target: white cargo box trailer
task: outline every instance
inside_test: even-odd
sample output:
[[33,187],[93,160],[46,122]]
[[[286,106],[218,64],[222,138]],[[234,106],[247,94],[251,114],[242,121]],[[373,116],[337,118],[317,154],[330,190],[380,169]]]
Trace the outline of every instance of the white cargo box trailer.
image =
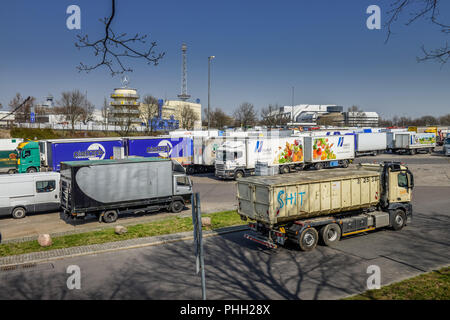
[[387,147],[387,134],[384,132],[376,132],[372,133],[355,133],[355,156],[371,154],[374,155],[385,151]]
[[22,138],[9,138],[7,139],[0,139],[0,151],[8,151],[17,149],[18,144],[24,141],[23,140]]
[[436,134],[432,133],[424,133],[408,132],[403,133],[396,133],[395,138],[393,150],[396,152],[409,152],[409,154],[414,154],[417,152],[426,152],[431,153],[436,146]]
[[346,135],[336,135],[324,136],[304,137],[304,159],[307,167],[314,167],[317,169],[328,167],[347,167],[351,160],[354,159],[355,153],[355,139],[353,134]]
[[215,169],[215,173],[217,177],[226,179],[231,178],[235,179],[244,176],[254,174],[256,161],[267,163],[268,167],[275,166],[279,168],[280,173],[287,173],[298,168],[303,168],[304,156],[303,145],[304,137],[265,137],[261,138],[227,139],[217,151],[216,156]]

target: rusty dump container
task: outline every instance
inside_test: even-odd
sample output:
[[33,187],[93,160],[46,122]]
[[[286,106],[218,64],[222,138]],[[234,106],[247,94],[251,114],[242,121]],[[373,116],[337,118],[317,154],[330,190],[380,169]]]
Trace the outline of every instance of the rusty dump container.
[[323,170],[297,173],[293,174],[272,176],[256,176],[238,179],[237,186],[237,196],[239,204],[238,214],[272,226],[277,224],[300,219],[327,215],[371,207],[378,204],[380,196],[380,171],[362,168],[350,169],[343,169]]

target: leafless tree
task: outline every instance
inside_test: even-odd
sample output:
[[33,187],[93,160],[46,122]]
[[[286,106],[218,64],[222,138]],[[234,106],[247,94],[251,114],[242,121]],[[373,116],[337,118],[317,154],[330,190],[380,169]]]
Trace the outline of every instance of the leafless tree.
[[[391,8],[388,12],[389,16],[385,25],[387,32],[386,43],[392,34],[392,28],[395,22],[399,20],[404,13],[409,13],[409,17],[406,22],[405,25],[409,26],[417,20],[422,19],[429,21],[440,29],[441,32],[445,34],[450,34],[450,25],[443,23],[438,19],[439,15],[439,10],[442,0],[396,0],[391,4]],[[436,49],[428,50],[422,45],[422,49],[423,57],[417,57],[417,61],[420,62],[430,60],[436,61],[444,65],[450,57],[450,48],[447,42],[441,47]]]
[[[81,71],[89,72],[101,66],[106,66],[110,71],[112,76],[126,72],[132,72],[133,70],[125,65],[123,61],[124,58],[143,59],[147,64],[156,66],[163,57],[165,53],[156,53],[155,50],[157,43],[152,41],[149,46],[145,46],[147,39],[147,35],[140,35],[137,33],[130,38],[126,33],[117,34],[112,30],[111,25],[116,13],[115,0],[111,0],[112,4],[112,11],[109,18],[99,19],[105,26],[105,32],[103,38],[94,41],[90,41],[88,35],[77,35],[78,41],[74,44],[78,49],[87,48],[93,49],[95,57],[100,56],[100,61],[93,65],[87,65],[81,62],[77,69]],[[139,48],[135,45],[141,45],[146,48]]]
[[267,108],[262,108],[261,113],[261,115],[262,119],[260,123],[270,128],[278,126],[285,125],[289,122],[289,118],[285,116],[281,111],[280,113],[280,108],[278,104],[275,105],[269,104]]
[[75,125],[77,122],[81,122],[88,118],[88,115],[86,115],[87,110],[87,106],[92,104],[87,100],[85,95],[78,90],[74,90],[72,91],[63,92],[60,101],[58,102],[59,106],[55,108],[58,114],[62,115],[67,122],[71,124],[72,131],[76,130],[75,129]]
[[194,128],[195,121],[199,120],[198,116],[189,105],[184,105],[182,108],[180,115],[181,125],[181,127],[187,130],[190,130]]
[[233,114],[233,116],[235,119],[236,125],[246,128],[250,126],[254,126],[257,122],[258,121],[257,117],[257,113],[255,112],[253,104],[246,102],[244,102],[237,108]]
[[106,125],[106,129],[107,131],[108,127],[109,114],[109,105],[107,100],[105,96],[103,104],[101,111],[102,112],[102,116]]
[[222,110],[219,108],[215,108],[215,110],[211,112],[211,127],[213,128],[222,129],[225,127],[231,126],[233,123],[233,118],[228,115]]
[[16,95],[9,103],[10,108],[14,111],[15,115],[15,122],[18,123],[25,123],[30,121],[30,116],[31,110],[35,103],[35,99],[34,97],[30,97],[26,103],[24,103],[26,99],[23,99],[20,93],[17,93]]
[[146,124],[148,133],[149,132],[153,132],[154,130],[152,119],[153,120],[156,116],[157,118],[159,110],[158,101],[154,96],[150,95],[146,95],[143,99],[141,111],[140,115],[142,120]]
[[445,114],[447,115],[444,115],[440,117],[439,118],[439,124],[442,125],[450,125],[450,114]]

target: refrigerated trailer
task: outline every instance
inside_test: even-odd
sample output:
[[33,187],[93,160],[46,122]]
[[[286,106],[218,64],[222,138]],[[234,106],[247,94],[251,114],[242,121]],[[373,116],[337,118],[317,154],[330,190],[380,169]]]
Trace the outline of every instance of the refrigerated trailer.
[[29,141],[18,144],[18,153],[17,170],[19,173],[43,171],[59,171],[61,161],[68,161],[99,160],[108,159],[112,159],[114,154],[114,147],[123,147],[124,144],[121,138],[90,138],[88,139],[62,139],[35,141]]
[[270,167],[277,167],[280,173],[286,173],[303,167],[304,160],[303,141],[304,137],[266,137],[262,138],[251,137],[247,138],[226,139],[216,152],[215,169],[215,175],[220,178],[225,179],[236,179],[245,176],[254,174],[257,161],[264,162]]
[[346,134],[347,135],[311,136],[306,136],[304,139],[304,156],[305,168],[309,168],[312,167],[318,170],[323,168],[334,167],[347,167],[355,156],[355,139],[353,134]]
[[390,162],[377,165],[361,165],[354,169],[338,169],[330,171],[306,172],[283,176],[240,178],[237,184],[238,212],[243,220],[251,219],[249,226],[254,232],[244,237],[272,248],[283,245],[288,241],[296,243],[303,251],[313,250],[319,241],[326,245],[333,245],[342,237],[390,226],[395,230],[399,230],[412,221],[412,210],[411,199],[414,183],[412,174],[407,167],[398,163]]
[[179,213],[189,201],[192,193],[192,184],[183,167],[175,160],[156,158],[129,158],[118,160],[74,161],[61,163],[61,206],[67,216],[73,218],[83,218],[90,214],[96,215],[98,219],[108,223],[115,222],[121,213],[136,213],[151,212],[164,209]]
[[355,133],[355,156],[372,155],[376,155],[380,153],[385,152],[387,148],[387,137],[386,132],[374,132],[370,133]]
[[431,153],[436,146],[436,134],[432,133],[424,133],[406,132],[404,133],[396,133],[393,143],[392,151],[398,153],[408,153],[412,155],[416,154],[418,152],[422,152]]
[[187,137],[159,136],[157,137],[130,137],[124,139],[125,151],[125,155],[129,156],[152,157],[156,157],[167,158],[175,160],[182,164],[184,166],[189,166],[192,162],[193,153],[192,138]]

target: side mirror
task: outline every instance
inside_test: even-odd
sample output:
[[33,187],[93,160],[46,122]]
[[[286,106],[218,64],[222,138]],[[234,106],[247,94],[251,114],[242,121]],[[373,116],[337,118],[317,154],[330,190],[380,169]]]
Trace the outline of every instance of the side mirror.
[[409,170],[407,171],[408,177],[408,188],[413,189],[414,187],[414,180],[413,175]]

